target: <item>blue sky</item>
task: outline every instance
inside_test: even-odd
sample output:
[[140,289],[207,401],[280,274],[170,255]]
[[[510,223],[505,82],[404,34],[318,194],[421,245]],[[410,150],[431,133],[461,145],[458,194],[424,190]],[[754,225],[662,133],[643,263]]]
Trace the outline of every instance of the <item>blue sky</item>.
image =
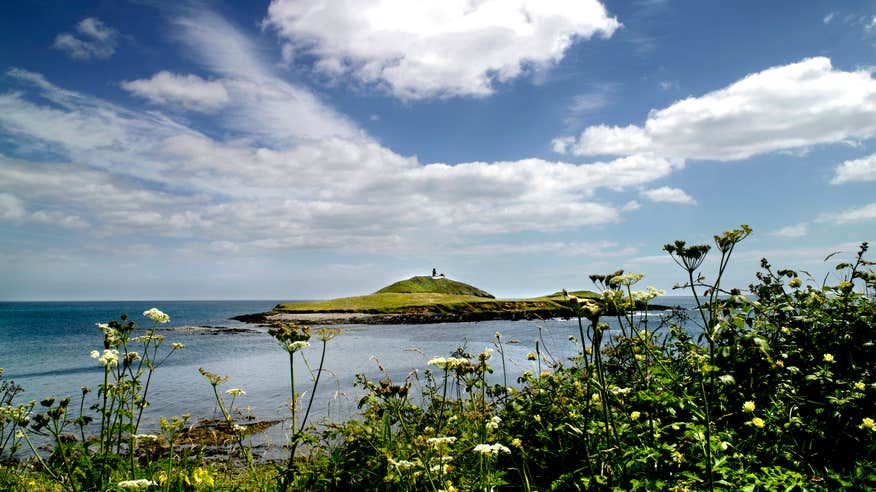
[[876,214],[876,5],[871,1],[742,1],[738,2],[549,0],[276,0],[272,2],[14,2],[0,7],[0,300],[181,299],[289,299],[334,297],[372,291],[400,278],[437,270],[501,296],[514,297],[590,287],[587,275],[623,269],[647,274],[642,283],[669,290],[683,275],[660,248],[675,239],[706,243],[714,234],[747,222],[755,232],[738,250],[729,283],[747,287],[764,255],[775,265],[808,270],[817,284],[830,269],[822,260],[835,250],[849,258],[861,241],[872,241]]

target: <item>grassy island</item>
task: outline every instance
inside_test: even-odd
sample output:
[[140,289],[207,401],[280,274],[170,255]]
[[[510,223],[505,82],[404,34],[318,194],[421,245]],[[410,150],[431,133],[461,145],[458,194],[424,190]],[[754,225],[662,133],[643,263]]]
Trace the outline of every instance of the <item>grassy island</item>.
[[539,297],[523,299],[497,299],[487,292],[471,285],[441,277],[416,276],[392,284],[368,295],[338,298],[324,301],[292,302],[278,305],[271,314],[289,320],[299,320],[311,323],[413,323],[455,321],[474,321],[490,319],[529,319],[571,316],[573,312],[569,303],[569,296],[597,299],[599,294],[589,291],[581,291],[565,294],[561,292]]

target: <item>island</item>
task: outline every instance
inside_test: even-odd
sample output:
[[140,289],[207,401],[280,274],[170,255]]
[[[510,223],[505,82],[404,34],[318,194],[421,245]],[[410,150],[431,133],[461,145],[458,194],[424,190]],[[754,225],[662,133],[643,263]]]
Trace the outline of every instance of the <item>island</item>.
[[[601,295],[591,291],[559,292],[539,297],[522,299],[497,299],[489,293],[468,284],[446,278],[443,274],[430,276],[416,276],[394,283],[368,295],[339,298],[321,301],[304,301],[279,304],[270,312],[240,315],[231,318],[238,321],[268,325],[279,322],[285,322],[318,325],[357,324],[416,324],[497,320],[528,320],[535,319],[568,318],[574,315],[569,296],[598,300]],[[649,310],[668,310],[672,307],[657,305],[648,305]]]

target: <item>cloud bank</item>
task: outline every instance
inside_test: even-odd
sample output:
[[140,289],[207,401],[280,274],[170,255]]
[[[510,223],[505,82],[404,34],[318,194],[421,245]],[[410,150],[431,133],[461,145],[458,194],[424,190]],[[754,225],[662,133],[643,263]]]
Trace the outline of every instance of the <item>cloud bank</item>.
[[273,0],[264,23],[276,31],[288,44],[284,51],[288,58],[299,52],[317,57],[316,69],[331,76],[351,74],[363,82],[382,84],[394,95],[408,100],[439,96],[483,96],[493,93],[495,82],[506,82],[525,74],[529,67],[547,67],[559,61],[574,42],[598,36],[610,37],[621,25],[598,0],[494,0],[479,2],[456,0],[433,0],[414,2],[403,0],[319,0],[308,2],[289,0]]

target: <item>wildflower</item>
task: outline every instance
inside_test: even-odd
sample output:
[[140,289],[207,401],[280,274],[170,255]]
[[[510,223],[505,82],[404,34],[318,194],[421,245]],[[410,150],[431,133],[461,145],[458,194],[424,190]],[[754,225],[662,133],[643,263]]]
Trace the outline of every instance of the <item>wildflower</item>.
[[388,463],[393,466],[397,469],[401,471],[408,470],[414,467],[416,465],[412,462],[407,460],[402,460],[396,461],[391,458],[388,458]]
[[309,341],[296,341],[286,344],[286,349],[290,352],[294,352],[310,346],[311,345]]
[[147,317],[156,322],[162,324],[170,322],[170,317],[166,314],[154,307],[143,312],[143,316]]
[[443,357],[437,356],[429,360],[427,364],[429,365],[433,365],[439,368],[440,369],[446,369],[447,363],[447,359]]
[[727,374],[723,375],[722,375],[718,378],[721,383],[724,384],[728,385],[735,384],[735,379],[732,375]]
[[537,359],[537,355],[535,353],[531,352],[527,354],[527,359],[531,361],[533,361]]
[[522,449],[522,442],[520,438],[515,438],[511,440],[511,445],[520,449]]
[[435,473],[449,474],[453,470],[453,466],[445,463],[443,464],[437,464],[430,467],[430,472]]
[[876,431],[876,423],[873,418],[872,418],[867,417],[862,419],[862,423],[858,427],[862,429],[867,429],[871,430]]
[[550,376],[550,372],[548,370],[544,370],[540,373],[540,377],[545,378]]
[[487,348],[482,352],[480,353],[478,357],[480,361],[485,361],[491,357],[493,352],[493,348]]
[[107,333],[110,329],[108,324],[106,323],[96,323],[96,325],[102,332]]
[[794,277],[789,283],[788,285],[793,288],[796,288],[801,286],[802,282],[800,278],[798,277]]
[[629,394],[631,392],[631,388],[627,387],[623,388],[613,387],[611,389],[612,394],[617,395],[621,395],[621,396]]
[[247,428],[248,427],[237,424],[233,424],[232,427],[233,431],[238,434],[243,434],[247,432]]
[[232,395],[233,396],[237,396],[244,395],[247,393],[242,389],[237,388],[234,388],[226,390],[226,394]]
[[438,447],[445,444],[451,444],[456,441],[456,437],[450,436],[445,436],[443,437],[436,437],[428,438],[426,442],[434,447]]
[[750,413],[754,411],[755,409],[755,403],[752,401],[747,401],[743,403],[742,407],[742,411],[746,413]]
[[117,487],[127,490],[133,490],[146,489],[155,484],[155,483],[150,480],[146,479],[139,479],[135,480],[130,480],[122,481],[117,483]]
[[498,429],[501,419],[499,416],[493,416],[490,421],[486,423],[486,428],[489,430],[494,430]]
[[825,353],[823,357],[823,361],[828,363],[832,363],[836,360],[835,359],[833,355],[829,353]]
[[478,453],[492,455],[496,455],[500,453],[510,453],[510,449],[503,445],[498,443],[496,443],[491,445],[487,444],[479,444],[474,447],[473,451]]
[[599,393],[593,393],[591,397],[591,401],[595,403],[597,403],[599,402],[601,398]]
[[317,337],[320,341],[327,342],[334,338],[343,333],[343,330],[336,328],[322,328],[317,331]]
[[750,420],[751,424],[758,428],[763,428],[765,425],[765,421],[759,417],[755,417]]
[[786,326],[782,326],[780,329],[780,332],[784,334],[789,334],[791,330],[790,329],[790,328]]
[[730,448],[730,443],[726,441],[721,441],[723,442],[720,442],[719,446],[722,451],[725,451]]
[[774,364],[774,367],[779,368],[784,368],[784,361],[780,359],[778,360],[776,360]]
[[172,349],[176,350],[181,349],[185,347],[186,346],[182,343],[174,342],[176,343],[172,343]]
[[675,450],[672,454],[672,460],[678,464],[680,464],[684,462],[684,457],[680,452],[676,451]]
[[135,434],[131,437],[135,440],[146,442],[151,442],[156,441],[159,439],[157,435],[151,434]]
[[609,281],[609,285],[619,285],[630,286],[636,283],[644,277],[644,274],[638,273],[629,273],[612,277]]
[[192,484],[196,486],[201,485],[211,486],[210,487],[214,486],[214,480],[211,474],[207,469],[202,467],[198,467],[192,471]]
[[541,423],[542,419],[540,415],[541,414],[536,414],[533,418],[537,423]]
[[114,366],[118,365],[119,352],[115,349],[105,349],[102,354],[96,350],[91,351],[91,357],[97,359],[102,366]]
[[854,384],[854,389],[858,391],[863,391],[866,389],[866,385],[862,382],[859,381]]
[[634,411],[630,413],[630,418],[632,421],[636,421],[640,418],[641,414],[639,411]]
[[495,337],[497,340],[501,340],[502,336],[502,334],[498,331],[495,332]]

